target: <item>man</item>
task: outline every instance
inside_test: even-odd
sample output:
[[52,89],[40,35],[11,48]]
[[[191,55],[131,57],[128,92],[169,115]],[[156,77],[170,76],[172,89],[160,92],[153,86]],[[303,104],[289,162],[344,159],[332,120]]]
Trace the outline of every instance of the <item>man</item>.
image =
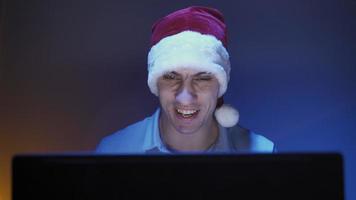
[[254,133],[237,125],[239,114],[234,108],[224,104],[222,96],[226,92],[229,79],[230,69],[229,55],[226,49],[227,44],[226,29],[222,14],[216,9],[195,6],[176,11],[157,21],[152,27],[151,46],[148,56],[148,85],[152,93],[159,97],[160,107],[152,116],[145,119],[113,134],[103,139],[97,149],[97,153],[204,153],[218,153],[274,152],[275,148],[274,143],[262,136]]

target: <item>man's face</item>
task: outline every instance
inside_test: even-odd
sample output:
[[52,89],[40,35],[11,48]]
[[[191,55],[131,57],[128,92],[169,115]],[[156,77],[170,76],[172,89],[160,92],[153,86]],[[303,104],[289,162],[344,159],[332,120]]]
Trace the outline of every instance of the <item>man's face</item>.
[[209,128],[213,120],[213,113],[214,113],[217,101],[219,89],[219,83],[215,76],[210,73],[198,71],[190,69],[180,69],[175,71],[169,72],[160,77],[157,84],[158,84],[159,98],[162,109],[161,115],[164,119],[163,121],[180,133],[185,134],[192,134],[204,128]]

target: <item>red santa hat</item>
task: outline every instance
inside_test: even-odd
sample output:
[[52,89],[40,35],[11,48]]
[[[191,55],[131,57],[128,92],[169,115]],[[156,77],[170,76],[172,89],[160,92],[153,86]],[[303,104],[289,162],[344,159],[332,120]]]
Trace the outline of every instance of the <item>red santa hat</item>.
[[[226,49],[227,45],[227,33],[223,15],[216,9],[205,7],[194,6],[176,11],[164,17],[156,22],[152,27],[151,48],[148,54],[148,85],[152,93],[158,96],[157,81],[159,77],[168,72],[174,71],[180,68],[192,68],[196,70],[213,73],[219,83],[219,97],[222,98],[222,95],[226,92],[230,74],[230,64],[229,55]],[[225,104],[217,106],[215,113],[215,117],[219,124],[225,127],[231,127],[237,124],[239,117],[238,111],[230,106]]]

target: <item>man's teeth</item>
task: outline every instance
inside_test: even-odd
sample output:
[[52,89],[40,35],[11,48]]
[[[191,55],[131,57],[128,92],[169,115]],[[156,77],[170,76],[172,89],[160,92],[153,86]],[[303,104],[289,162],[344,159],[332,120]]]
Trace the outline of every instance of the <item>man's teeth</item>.
[[197,110],[185,110],[177,109],[177,112],[184,115],[189,115],[193,114],[197,112]]

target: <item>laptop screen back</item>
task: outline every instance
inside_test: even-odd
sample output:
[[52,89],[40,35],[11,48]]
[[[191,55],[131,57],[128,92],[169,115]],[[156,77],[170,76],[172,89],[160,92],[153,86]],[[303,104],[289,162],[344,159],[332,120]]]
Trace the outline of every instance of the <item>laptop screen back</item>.
[[342,157],[336,154],[251,154],[249,155],[184,155],[166,156],[162,155],[136,156],[132,155],[120,156],[88,155],[16,156],[13,160],[13,200],[35,199],[39,200],[50,199],[54,200],[102,199],[108,200],[117,199],[262,199],[323,199],[338,200],[343,198],[343,176]]

